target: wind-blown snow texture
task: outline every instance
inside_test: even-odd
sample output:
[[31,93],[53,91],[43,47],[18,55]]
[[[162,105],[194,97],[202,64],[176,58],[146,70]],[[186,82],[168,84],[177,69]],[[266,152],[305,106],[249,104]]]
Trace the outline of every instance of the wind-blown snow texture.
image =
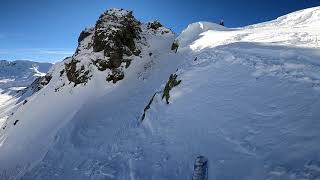
[[[90,79],[85,83],[77,85],[71,84],[63,71],[71,59],[55,64],[48,74],[52,76],[50,83],[28,99],[27,103],[19,108],[6,122],[7,126],[0,131],[0,179],[136,179],[154,180],[169,179],[191,179],[194,161],[197,156],[202,155],[208,158],[209,167],[208,172],[209,179],[229,180],[234,179],[254,180],[259,179],[281,180],[288,179],[320,179],[320,110],[320,45],[318,40],[320,36],[320,8],[316,7],[289,14],[273,21],[236,29],[229,29],[212,23],[204,22],[193,23],[176,38],[167,28],[153,29],[146,24],[141,24],[141,39],[134,41],[142,53],[138,56],[131,56],[131,63],[129,67],[120,69],[124,72],[124,79],[114,83],[106,81],[106,75],[109,70],[101,71],[88,60],[105,58],[102,52],[94,52],[90,47],[73,56],[79,60],[77,67],[84,71],[89,70]],[[162,98],[162,94],[170,74],[176,74],[181,83],[171,89],[169,105]],[[91,33],[80,43],[78,47],[89,47],[94,37]],[[170,50],[175,37],[180,46],[177,53]],[[123,10],[112,10],[120,17],[128,13]],[[145,110],[145,118],[141,122],[141,117]]]

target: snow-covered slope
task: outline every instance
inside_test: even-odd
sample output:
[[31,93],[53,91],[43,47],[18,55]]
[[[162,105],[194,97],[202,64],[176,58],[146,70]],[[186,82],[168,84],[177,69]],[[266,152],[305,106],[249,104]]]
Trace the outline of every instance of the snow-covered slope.
[[[6,121],[6,126],[0,132],[0,179],[157,179],[191,179],[194,159],[199,155],[207,156],[209,164],[209,179],[227,180],[232,179],[320,179],[320,132],[320,115],[318,110],[320,106],[320,54],[318,38],[319,6],[290,14],[273,21],[241,28],[229,29],[212,23],[202,22],[191,24],[177,37],[168,29],[161,26],[159,22],[140,23],[128,11],[117,9],[109,10],[100,17],[95,26],[82,32],[80,36],[78,49],[72,57],[54,65],[49,72],[41,90],[35,94]],[[175,46],[171,46],[173,42],[180,45],[175,54]]]
[[0,88],[3,89],[13,87],[26,87],[32,83],[37,77],[42,76],[47,72],[52,65],[51,63],[42,63],[30,61],[22,60],[12,61],[0,60]]
[[19,107],[19,103],[28,95],[20,91],[32,84],[33,81],[40,77],[44,76],[48,71],[52,64],[48,63],[42,63],[30,61],[23,60],[11,61],[1,60],[0,63],[0,125],[1,127],[7,118],[15,109]]

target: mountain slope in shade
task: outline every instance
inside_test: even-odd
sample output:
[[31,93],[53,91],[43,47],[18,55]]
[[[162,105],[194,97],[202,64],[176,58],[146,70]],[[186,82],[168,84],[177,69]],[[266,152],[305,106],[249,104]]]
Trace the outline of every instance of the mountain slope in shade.
[[318,38],[320,34],[316,27],[320,19],[319,6],[290,14],[273,21],[241,28],[229,29],[209,22],[199,22],[191,24],[177,38],[169,29],[162,27],[159,22],[141,23],[133,17],[131,12],[118,9],[109,10],[100,17],[95,26],[82,32],[79,38],[79,47],[74,55],[53,66],[47,75],[51,79],[6,121],[6,127],[0,131],[0,176],[4,179],[127,179],[188,179],[192,178],[193,164],[196,157],[200,155],[207,157],[209,163],[208,170],[209,179],[227,180],[232,179],[320,179],[319,113],[320,101],[320,55]]

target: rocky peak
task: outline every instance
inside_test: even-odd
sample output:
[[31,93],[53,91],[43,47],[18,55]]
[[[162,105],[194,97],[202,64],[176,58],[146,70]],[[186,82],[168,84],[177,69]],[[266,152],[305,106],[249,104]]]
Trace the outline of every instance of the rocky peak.
[[78,40],[78,47],[74,55],[64,61],[65,65],[61,76],[65,75],[68,78],[69,82],[73,82],[75,86],[79,84],[83,84],[87,83],[89,79],[93,77],[95,70],[106,72],[106,80],[115,83],[125,77],[125,69],[129,68],[131,62],[136,58],[142,57],[142,51],[149,47],[147,40],[151,36],[161,36],[172,31],[162,26],[160,22],[156,21],[145,24],[140,23],[133,15],[133,12],[121,9],[110,9],[102,14],[97,21],[94,27],[86,29],[80,33]]
[[156,30],[160,28],[160,27],[164,27],[163,26],[160,22],[156,20],[156,21],[149,22],[147,26],[149,29],[153,29]]
[[114,58],[121,59],[123,55],[131,56],[132,54],[139,55],[139,50],[136,48],[135,41],[136,40],[140,39],[140,34],[141,30],[140,25],[141,23],[137,20],[136,20],[132,14],[132,11],[128,11],[121,9],[112,9],[107,11],[101,15],[96,23],[95,28],[94,41],[93,48],[95,52],[104,51],[105,56],[114,59]]

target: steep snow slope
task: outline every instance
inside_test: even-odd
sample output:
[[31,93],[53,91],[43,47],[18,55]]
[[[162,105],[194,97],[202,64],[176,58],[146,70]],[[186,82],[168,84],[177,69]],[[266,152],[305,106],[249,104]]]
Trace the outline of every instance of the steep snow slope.
[[[107,12],[100,17],[95,27],[87,29],[80,36],[78,49],[74,56],[55,66],[47,73],[53,78],[7,121],[8,126],[0,132],[0,172],[3,179],[152,179],[190,179],[192,175],[193,163],[196,156],[203,155],[209,159],[209,179],[227,180],[232,179],[320,179],[320,135],[319,131],[320,83],[319,62],[320,54],[318,38],[320,33],[317,29],[320,8],[316,7],[287,15],[274,21],[237,29],[228,29],[208,22],[200,22],[189,25],[176,40],[180,46],[176,54],[169,50],[175,36],[165,27],[156,28],[158,23],[140,24],[127,11],[115,9]],[[125,44],[115,39],[127,38],[116,32],[124,32],[132,34]],[[123,28],[125,23],[131,29]],[[168,105],[162,97],[168,98]]]
[[1,60],[0,63],[0,88],[3,89],[13,87],[25,87],[31,84],[36,78],[36,77],[43,76],[43,73],[46,73],[52,65],[51,63],[42,63],[30,61],[21,60],[15,61],[11,61]]
[[[121,113],[126,117],[125,121],[118,123],[138,123],[129,117],[139,115],[140,109],[160,84],[165,83],[166,75],[175,70],[175,63],[170,57],[170,47],[175,37],[173,33],[158,22],[142,24],[133,18],[131,12],[115,9],[105,12],[99,19],[94,28],[89,28],[82,32],[79,38],[79,45],[77,51],[72,57],[54,65],[47,75],[51,77],[50,83],[33,96],[10,117],[6,123],[6,127],[1,132],[0,166],[2,178],[17,177],[22,175],[27,168],[31,168],[36,161],[41,159],[48,149],[52,141],[56,141],[56,133],[65,123],[73,121],[81,113],[88,115],[89,119],[94,118],[92,124],[107,116],[99,116],[99,113],[118,113],[117,109],[125,112],[130,109],[139,111],[135,112]],[[126,105],[127,100],[134,102],[136,96],[137,103],[141,106]],[[106,105],[88,106],[98,101]],[[113,130],[118,130],[116,121]],[[100,135],[100,142],[106,138]],[[110,129],[110,136],[113,134]],[[84,123],[89,123],[80,119]]]
[[21,91],[19,94],[19,91],[30,85],[35,79],[45,75],[45,74],[53,64],[48,63],[42,63],[22,60],[12,61],[1,60],[0,63],[0,128],[7,118],[18,106],[18,102],[22,100],[21,95]]

